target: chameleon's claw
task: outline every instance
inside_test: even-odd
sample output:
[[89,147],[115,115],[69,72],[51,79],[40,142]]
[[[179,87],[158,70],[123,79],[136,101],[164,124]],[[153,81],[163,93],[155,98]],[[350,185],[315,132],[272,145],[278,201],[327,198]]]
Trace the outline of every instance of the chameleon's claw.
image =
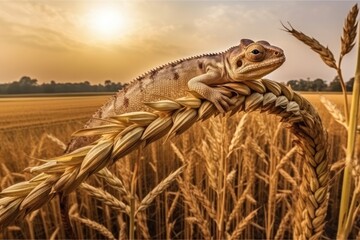
[[221,104],[218,102],[213,102],[213,103],[217,109],[220,113],[225,113],[225,111]]
[[212,101],[213,103],[220,113],[224,113],[230,110],[231,105],[233,105],[233,101],[229,98],[227,96],[220,94],[222,95],[218,96],[216,100]]
[[231,106],[232,104],[233,106],[233,102],[232,99],[231,99],[228,97],[224,95],[222,95],[222,102],[221,100],[222,105],[226,112],[230,110]]

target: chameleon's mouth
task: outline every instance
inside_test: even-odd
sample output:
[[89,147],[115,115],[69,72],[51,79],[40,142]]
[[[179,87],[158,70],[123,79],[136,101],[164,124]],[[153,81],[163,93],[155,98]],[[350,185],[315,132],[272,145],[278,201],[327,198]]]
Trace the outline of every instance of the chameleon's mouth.
[[269,59],[262,62],[251,62],[243,65],[242,62],[236,63],[238,67],[239,68],[234,68],[229,62],[228,60],[225,61],[227,73],[229,77],[230,80],[238,82],[239,81],[243,81],[257,79],[261,78],[278,68],[285,62],[285,57],[286,56],[282,55],[275,58]]
[[285,61],[285,56],[282,56],[275,59],[273,59],[259,63],[255,64],[253,64],[240,68],[238,72],[240,74],[246,74],[254,71],[255,75],[254,73],[255,76],[257,71],[259,73],[264,73],[260,75],[262,75],[263,76],[276,69],[282,65]]

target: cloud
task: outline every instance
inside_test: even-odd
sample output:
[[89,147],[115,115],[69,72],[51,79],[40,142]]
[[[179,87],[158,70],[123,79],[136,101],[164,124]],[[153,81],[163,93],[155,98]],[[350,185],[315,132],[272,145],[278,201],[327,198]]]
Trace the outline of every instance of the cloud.
[[63,33],[46,28],[40,27],[30,27],[26,25],[15,23],[9,23],[0,18],[0,35],[3,40],[8,40],[10,42],[37,48],[53,50],[57,51],[70,50],[79,50],[84,47],[84,43],[77,41],[74,39]]
[[74,28],[76,23],[72,20],[70,15],[60,9],[57,9],[41,3],[27,2],[0,2],[0,34],[4,40],[5,39],[14,43],[27,45],[32,47],[43,48],[57,51],[60,50],[78,50],[87,45],[84,42],[79,40],[77,36],[71,33],[72,28]]

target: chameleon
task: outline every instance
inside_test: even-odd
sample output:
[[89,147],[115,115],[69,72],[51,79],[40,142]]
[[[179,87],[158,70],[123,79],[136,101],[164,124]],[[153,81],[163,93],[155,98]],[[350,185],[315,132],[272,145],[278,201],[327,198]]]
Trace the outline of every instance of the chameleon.
[[[206,54],[182,59],[160,66],[138,77],[134,80],[126,87],[121,90],[99,109],[85,125],[84,128],[90,128],[101,124],[100,119],[104,119],[119,114],[136,111],[143,111],[150,110],[142,103],[167,98],[174,99],[185,95],[189,92],[196,94],[203,98],[208,100],[213,103],[220,113],[226,112],[232,104],[231,99],[212,87],[218,85],[233,82],[247,81],[261,78],[281,66],[285,61],[285,56],[283,50],[278,47],[270,45],[267,41],[259,41],[255,42],[249,39],[241,39],[239,45],[234,46],[223,52]],[[91,137],[74,137],[70,142],[66,151],[69,152],[86,145],[95,140]]]

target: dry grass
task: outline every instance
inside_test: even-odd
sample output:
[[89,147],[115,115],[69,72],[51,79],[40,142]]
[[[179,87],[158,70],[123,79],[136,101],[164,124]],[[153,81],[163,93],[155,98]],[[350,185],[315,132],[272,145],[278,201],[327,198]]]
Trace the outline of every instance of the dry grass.
[[13,164],[7,166],[11,172],[22,172],[24,166],[35,165],[35,161],[28,157],[39,157],[47,159],[52,157],[61,155],[63,151],[58,144],[51,140],[46,136],[54,136],[62,142],[66,144],[70,141],[71,133],[81,128],[84,124],[109,96],[87,96],[85,97],[34,97],[12,98],[0,98],[0,137],[1,141],[0,150],[0,162],[12,162]]
[[[169,143],[161,144],[155,144],[139,153],[135,153],[115,164],[118,168],[113,168],[113,183],[103,177],[91,180],[92,184],[100,186],[120,201],[129,204],[129,198],[127,194],[131,189],[131,175],[134,170],[134,158],[138,164],[135,198],[138,203],[153,189],[184,161],[188,164],[184,172],[184,177],[190,181],[195,197],[195,203],[199,205],[204,221],[208,223],[208,227],[211,235],[215,234],[221,228],[229,238],[233,233],[238,233],[241,238],[265,237],[268,227],[264,218],[268,213],[267,204],[269,192],[265,189],[271,189],[276,183],[275,197],[271,198],[273,207],[276,214],[273,218],[271,228],[276,230],[282,223],[281,216],[286,214],[291,207],[292,192],[295,184],[290,182],[285,177],[298,181],[299,177],[295,169],[300,168],[301,162],[298,155],[290,156],[289,162],[295,160],[296,168],[291,164],[281,160],[292,147],[292,137],[275,124],[274,117],[249,114],[247,121],[253,124],[245,124],[243,131],[236,131],[241,115],[221,120],[217,119],[201,124],[206,127],[195,126],[192,132],[176,138],[174,143],[179,152],[175,154],[171,149]],[[135,224],[142,224],[142,230],[138,226],[135,235],[139,237],[148,234],[154,238],[199,238],[203,237],[203,230],[198,227],[201,222],[196,221],[192,215],[193,211],[185,202],[184,195],[180,198],[173,194],[177,189],[174,184],[156,197],[143,213],[146,214]],[[124,232],[124,223],[129,221],[127,214],[110,211],[111,207],[98,200],[93,200],[81,191],[82,199],[72,198],[71,202],[80,204],[79,213],[82,218],[87,218],[96,221],[110,230],[116,236],[120,231]],[[201,146],[205,145],[214,146],[221,139],[221,148],[216,148],[213,154],[227,159],[227,164],[219,174],[225,177],[222,184],[226,182],[226,200],[214,191],[223,189],[218,183],[217,188],[208,188],[210,182],[205,165],[206,161],[199,161],[212,152]],[[39,237],[49,237],[56,228],[51,223],[52,216],[59,218],[59,213],[55,206],[43,219],[33,221],[43,221],[49,235],[34,234]],[[97,238],[99,234],[79,224],[74,226],[78,235],[88,238]],[[278,181],[274,182],[270,177],[269,166],[274,163],[275,167],[281,162],[282,170],[289,175],[278,175]],[[218,220],[222,219],[227,222],[236,202],[242,199],[237,216],[233,217],[227,228],[219,226]],[[288,239],[292,234],[291,229],[287,228],[279,233],[275,231],[271,233],[272,238],[281,235]],[[26,233],[12,232],[6,229],[3,237],[20,236],[27,237]],[[342,132],[336,131],[330,135],[330,140],[337,145]],[[250,175],[255,178],[249,182],[249,162],[256,165],[255,172]],[[127,190],[114,191],[109,185],[114,183]],[[231,147],[233,139],[238,139],[240,148]],[[331,237],[331,230],[324,233]],[[336,160],[335,156],[330,153],[330,158]],[[63,236],[64,232],[59,231],[58,236]],[[248,216],[246,225],[243,220]],[[337,156],[341,156],[341,152],[336,152]],[[173,214],[165,216],[167,211]],[[216,217],[214,212],[221,212]],[[227,181],[229,175],[233,180]],[[210,133],[205,129],[213,129]],[[125,232],[130,233],[127,226]],[[337,123],[330,123],[330,127]],[[2,186],[7,186],[15,181]],[[320,110],[324,114],[326,110]],[[219,162],[214,164],[225,164]],[[213,211],[218,209],[222,211]]]

